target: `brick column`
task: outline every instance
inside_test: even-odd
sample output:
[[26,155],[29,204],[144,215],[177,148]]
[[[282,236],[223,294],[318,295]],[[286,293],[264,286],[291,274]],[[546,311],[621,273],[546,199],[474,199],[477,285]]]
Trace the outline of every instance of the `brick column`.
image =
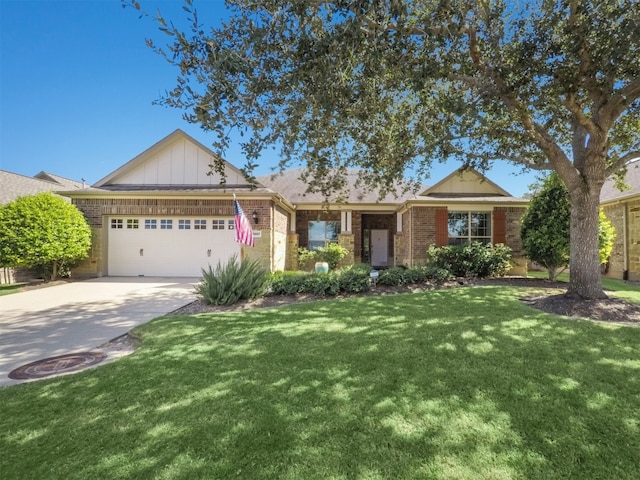
[[294,271],[298,270],[298,257],[299,239],[299,235],[295,233],[289,233],[287,236],[287,249],[286,256],[285,269],[290,271]]
[[338,235],[338,244],[348,250],[347,256],[340,262],[339,267],[350,265],[354,265],[354,257],[355,235],[350,233],[342,233]]

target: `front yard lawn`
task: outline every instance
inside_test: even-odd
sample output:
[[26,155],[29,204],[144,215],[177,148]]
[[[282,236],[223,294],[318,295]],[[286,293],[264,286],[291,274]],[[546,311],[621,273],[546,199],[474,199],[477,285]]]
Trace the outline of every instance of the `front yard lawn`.
[[0,389],[0,471],[6,479],[127,479],[492,479],[637,479],[640,465],[640,329],[558,317],[529,308],[518,301],[528,290],[502,287],[473,287],[409,294],[326,301],[238,313],[162,317],[135,330],[144,343],[132,356],[79,374]]
[[[602,277],[602,285],[608,295],[626,300],[630,302],[640,304],[640,284],[626,281]],[[530,271],[528,274],[529,277],[546,279],[548,276],[547,272],[535,271]],[[562,273],[557,276],[557,280],[561,282],[569,282],[569,273]]]

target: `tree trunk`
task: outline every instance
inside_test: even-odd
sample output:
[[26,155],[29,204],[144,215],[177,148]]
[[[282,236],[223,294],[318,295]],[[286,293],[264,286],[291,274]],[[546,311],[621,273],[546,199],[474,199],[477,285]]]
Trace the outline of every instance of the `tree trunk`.
[[567,295],[572,296],[578,296],[585,299],[599,299],[608,298],[601,287],[601,273],[599,255],[599,188],[579,188],[570,193],[571,208],[570,229],[570,280]]
[[52,262],[52,266],[51,281],[52,281],[56,280],[58,273],[58,263],[55,261]]

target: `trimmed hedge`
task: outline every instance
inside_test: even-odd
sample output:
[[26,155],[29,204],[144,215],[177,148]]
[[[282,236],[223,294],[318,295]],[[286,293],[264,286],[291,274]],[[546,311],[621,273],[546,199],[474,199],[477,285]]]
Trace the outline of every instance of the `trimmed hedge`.
[[[331,271],[327,273],[281,272],[276,273],[271,276],[271,285],[270,294],[275,295],[311,294],[321,296],[335,296],[342,293],[359,293],[369,291],[371,287],[370,269],[369,265],[355,265],[336,271]],[[377,281],[377,285],[400,285],[426,282],[431,281],[437,283],[451,279],[449,272],[439,268],[421,267],[406,268],[400,267],[395,267],[380,271]]]
[[511,249],[503,244],[487,245],[477,242],[466,245],[437,247],[431,246],[427,251],[427,263],[429,267],[448,271],[453,277],[478,278],[497,276],[503,276],[510,270]]

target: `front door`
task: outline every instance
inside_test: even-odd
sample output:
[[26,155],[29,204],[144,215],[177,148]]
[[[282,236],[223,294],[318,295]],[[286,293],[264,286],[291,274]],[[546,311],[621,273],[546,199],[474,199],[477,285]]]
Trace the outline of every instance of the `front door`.
[[385,229],[373,229],[371,232],[371,261],[372,265],[377,267],[388,266],[388,261],[389,231]]

